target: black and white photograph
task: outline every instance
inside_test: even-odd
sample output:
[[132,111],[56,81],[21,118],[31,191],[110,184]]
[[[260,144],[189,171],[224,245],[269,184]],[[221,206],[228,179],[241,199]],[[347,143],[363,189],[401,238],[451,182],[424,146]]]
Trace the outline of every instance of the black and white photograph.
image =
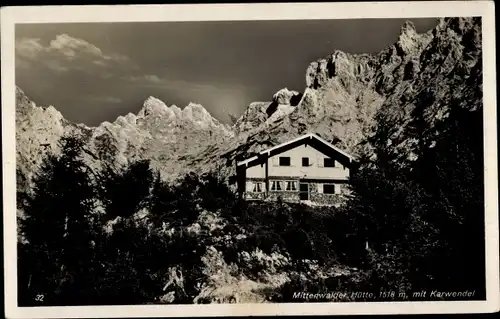
[[6,302],[10,318],[38,317],[169,316],[463,312],[498,311],[499,297],[494,4],[488,1],[441,2],[184,5],[93,7],[2,8],[2,126]]

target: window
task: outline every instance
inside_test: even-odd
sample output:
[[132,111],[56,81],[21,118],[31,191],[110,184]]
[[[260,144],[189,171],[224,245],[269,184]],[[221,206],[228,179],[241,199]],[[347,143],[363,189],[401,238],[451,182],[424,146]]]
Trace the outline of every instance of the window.
[[279,166],[290,166],[290,157],[279,157]]
[[270,187],[271,191],[276,191],[277,186],[276,185],[276,181],[271,181],[271,189]]
[[281,191],[284,190],[283,185],[283,181],[277,181],[276,186],[277,184],[277,191]]
[[270,190],[273,191],[297,191],[297,181],[271,181],[271,186]]
[[281,181],[272,181],[271,184],[271,191],[280,191],[284,190],[283,187],[283,182]]
[[324,167],[335,167],[335,160],[330,158],[324,158]]
[[258,193],[262,192],[262,183],[260,182],[256,182],[258,183],[254,183],[253,193],[254,192]]
[[309,158],[305,157],[303,157],[302,160],[302,165],[303,167],[307,167],[310,166],[309,162]]
[[333,184],[324,184],[323,187],[323,193],[326,194],[335,194],[335,185]]
[[286,191],[296,191],[297,189],[297,182],[295,181],[286,181]]

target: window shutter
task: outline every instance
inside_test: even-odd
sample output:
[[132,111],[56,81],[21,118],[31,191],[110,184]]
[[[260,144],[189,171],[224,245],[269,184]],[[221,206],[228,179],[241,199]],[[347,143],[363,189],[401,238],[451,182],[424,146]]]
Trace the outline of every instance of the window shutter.
[[323,184],[322,183],[318,183],[318,193],[323,193]]

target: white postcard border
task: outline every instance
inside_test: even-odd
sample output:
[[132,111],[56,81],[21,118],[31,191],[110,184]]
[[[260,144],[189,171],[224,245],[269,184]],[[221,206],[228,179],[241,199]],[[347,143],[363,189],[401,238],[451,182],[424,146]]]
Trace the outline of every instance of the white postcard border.
[[[81,6],[5,7],[1,11],[2,115],[2,143],[4,231],[5,316],[11,318],[141,317],[230,316],[356,314],[478,313],[498,311],[500,296],[498,250],[498,211],[497,168],[495,26],[493,1],[430,1],[424,2],[310,3],[264,4],[215,4],[103,6]],[[15,114],[15,76],[14,27],[16,23],[96,22],[182,21],[255,20],[334,19],[445,17],[481,16],[483,31],[483,66],[485,173],[485,187],[486,205],[485,209],[487,296],[487,301],[403,302],[360,302],[255,304],[106,306],[17,307],[17,224],[16,219]]]

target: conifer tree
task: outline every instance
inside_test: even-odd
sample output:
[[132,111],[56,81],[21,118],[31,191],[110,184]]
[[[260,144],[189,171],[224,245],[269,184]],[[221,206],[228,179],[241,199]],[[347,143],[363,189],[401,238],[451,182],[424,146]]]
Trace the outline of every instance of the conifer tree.
[[107,167],[102,175],[102,181],[101,181],[103,193],[101,194],[105,206],[107,219],[113,219],[119,216],[126,218],[130,217],[141,209],[147,206],[150,190],[153,185],[154,178],[153,171],[151,170],[149,160],[141,160],[133,162],[122,172],[116,172],[116,168]]
[[21,197],[21,204],[24,210],[24,217],[21,221],[20,229],[26,244],[20,244],[19,250],[20,278],[26,282],[19,282],[19,293],[20,301],[30,304],[39,302],[44,305],[57,304],[70,304],[81,298],[88,283],[88,263],[92,258],[92,253],[94,242],[91,221],[91,214],[95,204],[95,188],[90,179],[90,168],[85,165],[82,156],[83,142],[77,137],[62,137],[60,143],[62,154],[58,157],[50,154],[45,160],[38,175],[34,180],[35,185],[32,193]]

